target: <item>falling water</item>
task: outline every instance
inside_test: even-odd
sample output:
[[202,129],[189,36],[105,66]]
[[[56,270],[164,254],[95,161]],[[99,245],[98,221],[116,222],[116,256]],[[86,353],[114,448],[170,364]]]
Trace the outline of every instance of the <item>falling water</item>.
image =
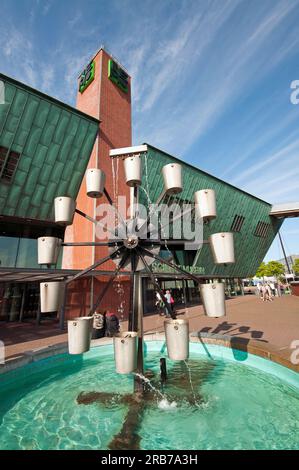
[[124,298],[125,292],[123,285],[121,282],[121,276],[118,274],[113,284],[114,289],[120,301],[119,305],[117,309],[117,313],[121,321],[125,320],[124,319],[125,302]]
[[198,402],[193,385],[192,381],[191,370],[186,360],[184,360],[185,365],[188,371],[189,376],[189,380],[192,393],[194,400],[194,404],[195,402],[196,406],[200,406],[200,404]]
[[140,373],[134,373],[135,376],[139,378],[147,384],[153,391],[155,393],[160,396],[161,400],[158,405],[160,409],[173,409],[177,407],[177,403],[175,401],[171,402],[169,402],[167,398],[160,390],[153,386],[150,380],[142,374]]

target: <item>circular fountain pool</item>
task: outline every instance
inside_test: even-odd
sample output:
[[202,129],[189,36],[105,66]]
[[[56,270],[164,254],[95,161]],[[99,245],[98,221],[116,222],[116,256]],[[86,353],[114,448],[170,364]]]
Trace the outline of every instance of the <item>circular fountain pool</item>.
[[159,381],[159,359],[166,354],[164,342],[153,341],[146,343],[145,362],[152,387],[160,391],[150,391],[142,404],[132,401],[133,377],[115,374],[112,345],[107,345],[94,348],[83,357],[64,355],[54,356],[2,375],[0,390],[0,449],[98,449],[119,448],[120,444],[143,449],[299,449],[299,379],[298,374],[274,363],[249,354],[214,345],[203,346],[199,343],[190,343],[190,359],[185,363],[175,363],[168,360],[168,382],[162,390]]

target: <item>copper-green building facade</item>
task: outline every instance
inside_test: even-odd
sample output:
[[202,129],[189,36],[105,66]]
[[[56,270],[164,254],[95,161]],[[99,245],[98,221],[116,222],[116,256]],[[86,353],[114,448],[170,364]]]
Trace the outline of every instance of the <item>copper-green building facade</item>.
[[147,193],[151,201],[156,201],[163,187],[162,166],[172,162],[176,162],[182,164],[183,186],[183,192],[168,199],[166,204],[179,203],[194,203],[194,193],[201,189],[214,189],[216,194],[217,214],[216,218],[204,226],[204,239],[208,239],[210,234],[220,232],[234,232],[235,257],[236,263],[229,265],[215,265],[208,245],[203,246],[195,261],[196,252],[178,251],[176,253],[178,263],[185,266],[193,266],[194,272],[209,276],[240,278],[254,276],[259,265],[265,256],[277,233],[284,219],[278,219],[270,215],[271,208],[270,204],[227,183],[154,147],[147,144],[147,153],[144,159],[144,164],[147,168],[144,172],[143,184],[145,191],[141,191],[140,198],[141,202],[146,205],[148,200]]
[[55,234],[63,236],[63,228],[54,225],[54,198],[58,195],[65,195],[76,199],[90,156],[99,127],[99,121],[69,106],[12,79],[0,74],[0,81],[4,86],[4,103],[0,104],[0,261],[0,267],[38,267],[37,260],[36,240],[38,236]]

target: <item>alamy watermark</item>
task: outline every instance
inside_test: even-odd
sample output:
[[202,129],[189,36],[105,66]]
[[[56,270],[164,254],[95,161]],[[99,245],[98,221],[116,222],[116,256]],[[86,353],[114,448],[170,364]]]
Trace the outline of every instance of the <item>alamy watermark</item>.
[[0,364],[4,364],[5,362],[5,347],[4,342],[0,340]]
[[[139,203],[134,207],[128,207],[126,196],[118,196],[115,206],[116,210],[109,204],[99,204],[96,211],[96,217],[97,221],[96,230],[96,235],[99,240],[105,240],[107,237],[107,232],[110,239],[124,239],[132,236],[153,241],[161,239],[166,240],[174,239],[179,241],[181,240],[185,250],[196,250],[200,249],[203,243],[203,219],[196,215],[195,206],[189,203],[155,204],[149,204],[148,207]],[[130,214],[136,215],[130,219]]]
[[299,340],[293,340],[290,347],[291,349],[295,349],[294,350],[291,355],[290,359],[292,364],[297,365],[299,364]]
[[291,103],[295,105],[299,104],[299,80],[293,80],[290,85],[290,87],[293,91],[291,92],[290,99]]

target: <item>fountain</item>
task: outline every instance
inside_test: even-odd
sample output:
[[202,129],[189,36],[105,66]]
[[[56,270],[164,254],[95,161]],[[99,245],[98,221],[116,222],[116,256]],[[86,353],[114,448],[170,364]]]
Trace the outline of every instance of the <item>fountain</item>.
[[[156,228],[151,222],[151,207],[146,218],[141,217],[139,207],[139,190],[142,180],[142,158],[144,154],[145,146],[111,150],[110,157],[117,160],[117,170],[119,160],[123,160],[126,183],[130,189],[129,219],[124,218],[118,211],[105,187],[106,175],[99,169],[91,168],[86,171],[86,189],[88,197],[97,198],[104,196],[117,214],[118,226],[106,229],[113,237],[103,242],[91,242],[65,243],[61,240],[49,237],[40,238],[38,242],[38,258],[40,264],[51,264],[57,260],[59,248],[71,246],[107,246],[109,254],[64,282],[64,300],[60,315],[60,326],[64,328],[64,313],[68,285],[75,280],[87,275],[110,259],[115,262],[116,268],[106,286],[100,294],[87,317],[68,320],[69,354],[79,354],[89,351],[90,343],[93,311],[100,304],[109,288],[121,270],[131,268],[132,276],[132,306],[129,316],[129,331],[120,333],[113,338],[116,372],[120,374],[134,373],[134,394],[127,401],[134,404],[134,410],[129,412],[122,431],[112,446],[125,445],[133,427],[137,429],[147,401],[152,398],[151,392],[156,389],[148,378],[144,376],[144,351],[141,270],[145,271],[157,291],[160,295],[169,318],[164,322],[167,349],[169,360],[184,361],[187,366],[187,378],[191,384],[191,396],[186,398],[190,403],[197,404],[199,399],[195,394],[191,379],[191,373],[186,361],[189,356],[189,323],[187,319],[178,320],[153,274],[151,264],[156,260],[176,270],[186,278],[193,279],[200,287],[200,279],[159,255],[162,246],[168,249],[169,244],[184,243],[185,240],[167,239],[164,235],[162,224]],[[201,285],[201,291],[206,314],[212,317],[225,316],[225,303],[223,283]],[[156,204],[160,206],[167,196],[176,195],[183,191],[182,166],[177,163],[169,163],[162,168],[164,186]],[[233,236],[229,233],[215,233],[205,242],[210,244],[216,264],[234,262]],[[215,192],[210,189],[195,191],[194,197],[195,207],[195,215],[206,223],[216,217],[216,203]],[[95,224],[99,223],[77,208],[75,202],[69,198],[60,196],[55,199],[55,219],[57,223],[68,225],[72,223],[75,212]],[[80,395],[79,402],[101,401],[107,403],[107,394],[95,393],[84,398]],[[174,407],[175,401],[169,402],[160,391],[163,407]],[[115,200],[117,180],[113,162],[113,183]],[[164,361],[161,376],[165,382],[167,376],[166,363]],[[60,288],[57,292],[57,305]],[[41,313],[45,309],[42,303]],[[180,385],[184,387],[185,381]]]
[[[186,241],[165,238],[162,228],[153,224],[150,215],[139,214],[139,194],[142,173],[147,178],[147,168],[142,172],[142,165],[146,159],[145,148],[116,149],[110,152],[111,158],[117,159],[114,171],[114,197],[117,193],[116,185],[119,163],[124,162],[126,182],[130,189],[129,218],[118,213],[116,229],[108,227],[109,239],[104,241],[67,243],[54,237],[41,237],[38,241],[38,259],[40,264],[50,265],[56,262],[61,247],[76,246],[105,246],[109,253],[90,266],[63,281],[53,281],[40,284],[41,312],[60,311],[60,328],[65,329],[65,304],[69,284],[91,273],[110,259],[114,261],[116,267],[86,316],[68,320],[69,353],[56,356],[25,366],[18,379],[7,376],[8,391],[14,379],[15,390],[8,394],[4,385],[0,386],[0,448],[101,449],[197,449],[266,448],[298,448],[299,392],[299,380],[295,373],[265,359],[218,345],[205,344],[190,337],[188,319],[177,319],[158,283],[152,265],[154,261],[164,264],[187,279],[192,279],[199,287],[206,315],[212,318],[223,317],[225,313],[224,284],[217,282],[201,283],[200,278],[161,256],[160,250]],[[127,331],[122,331],[113,338],[111,343],[91,348],[92,314],[122,272],[132,276],[132,301]],[[157,338],[145,342],[143,330],[143,308],[141,273],[148,276],[163,301],[169,317],[164,323],[166,341]],[[227,232],[212,234],[205,242],[210,245],[215,264],[234,263],[233,235]],[[71,225],[75,213],[95,224],[102,224],[79,209],[69,197],[55,198],[55,219],[58,224]],[[162,169],[164,186],[158,199],[159,206],[166,197],[182,192],[182,167],[171,163]],[[213,189],[202,189],[194,194],[195,214],[207,223],[216,217],[216,199]],[[90,197],[106,199],[112,207],[113,202],[105,187],[105,174],[99,169],[89,169],[87,173],[87,192]],[[247,365],[237,363],[246,357]],[[149,200],[146,180],[145,191]]]
[[[135,391],[143,392],[144,382],[139,377],[144,373],[143,356],[143,324],[141,270],[145,271],[163,301],[168,314],[172,318],[165,322],[165,331],[168,355],[170,359],[182,361],[188,359],[189,331],[188,320],[177,320],[151,269],[151,264],[156,260],[176,270],[186,278],[192,279],[200,286],[200,279],[159,255],[160,249],[171,244],[183,243],[187,240],[163,238],[162,226],[154,227],[151,221],[151,207],[146,219],[140,217],[139,202],[139,190],[142,180],[142,159],[146,146],[110,150],[110,158],[123,160],[126,183],[130,189],[129,218],[125,220],[113,203],[112,199],[105,188],[106,175],[99,169],[91,168],[86,171],[86,188],[88,197],[99,198],[104,195],[117,214],[118,224],[116,228],[106,229],[114,236],[105,242],[88,242],[66,243],[56,238],[43,237],[38,240],[38,259],[40,264],[51,264],[57,260],[59,248],[71,246],[108,246],[108,256],[100,259],[90,266],[65,281],[64,305],[68,285],[75,280],[87,275],[110,259],[115,262],[116,268],[104,289],[98,297],[90,313],[100,304],[109,287],[121,270],[131,268],[132,276],[132,306],[129,318],[129,331],[123,335],[118,336],[114,340],[116,368],[119,374],[137,371],[139,375],[135,375]],[[211,317],[225,316],[225,301],[223,283],[204,284],[200,288],[206,314]],[[215,233],[205,242],[210,244],[215,264],[226,264],[234,262],[233,233]],[[162,168],[164,185],[155,207],[160,207],[166,196],[182,193],[182,166],[177,163],[169,163]],[[216,203],[215,192],[210,189],[197,190],[194,195],[195,207],[195,216],[207,222],[216,217]],[[55,222],[67,225],[72,223],[75,212],[96,224],[100,223],[77,208],[75,202],[69,198],[60,196],[55,199]],[[88,336],[90,333],[87,327],[79,327],[80,320],[76,319],[76,328],[69,322],[69,337],[71,344],[80,343],[82,347],[70,347],[70,353],[85,352],[86,344],[89,344]],[[60,321],[61,327],[64,328],[64,316],[65,304],[61,310]],[[114,193],[117,182],[114,174]],[[125,350],[126,363],[122,359]],[[57,289],[57,298],[61,291]],[[45,311],[42,305],[41,312]]]

